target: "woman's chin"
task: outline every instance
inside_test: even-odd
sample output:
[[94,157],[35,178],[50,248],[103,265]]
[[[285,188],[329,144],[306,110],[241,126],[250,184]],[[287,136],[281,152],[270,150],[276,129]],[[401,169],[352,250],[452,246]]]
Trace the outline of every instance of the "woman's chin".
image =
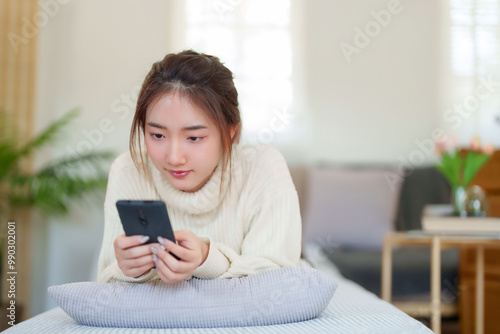
[[197,191],[200,187],[196,185],[195,185],[191,182],[187,182],[187,180],[168,179],[169,182],[171,186],[180,191],[187,192],[193,192]]
[[171,186],[180,191],[187,192],[195,192],[201,189],[209,180],[213,173],[208,176],[203,180],[196,180],[196,174],[189,173],[188,175],[182,178],[177,178],[173,176],[167,172],[169,174],[164,174]]

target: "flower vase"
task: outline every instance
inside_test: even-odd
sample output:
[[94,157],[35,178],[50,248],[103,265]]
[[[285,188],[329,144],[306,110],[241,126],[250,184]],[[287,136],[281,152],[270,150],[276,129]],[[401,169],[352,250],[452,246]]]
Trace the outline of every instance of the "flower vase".
[[456,215],[463,217],[467,217],[467,195],[466,190],[464,186],[458,186],[453,188],[453,198],[455,216]]

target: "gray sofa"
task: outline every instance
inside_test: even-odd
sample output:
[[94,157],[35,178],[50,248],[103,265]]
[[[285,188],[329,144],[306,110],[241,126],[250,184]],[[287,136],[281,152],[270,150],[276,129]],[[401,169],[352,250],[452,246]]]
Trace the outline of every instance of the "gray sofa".
[[[381,251],[384,235],[388,232],[421,229],[421,213],[425,204],[434,204],[449,203],[451,196],[450,188],[439,172],[433,167],[424,167],[406,171],[404,176],[400,177],[397,169],[389,167],[323,166],[291,166],[290,171],[299,195],[303,225],[303,242],[319,244],[328,257],[346,278],[353,280],[368,290],[380,296],[381,258]],[[428,249],[420,248],[403,248],[393,251],[393,289],[392,294],[394,300],[425,299],[430,295],[430,253]],[[458,285],[458,252],[455,248],[442,251],[442,292]]]

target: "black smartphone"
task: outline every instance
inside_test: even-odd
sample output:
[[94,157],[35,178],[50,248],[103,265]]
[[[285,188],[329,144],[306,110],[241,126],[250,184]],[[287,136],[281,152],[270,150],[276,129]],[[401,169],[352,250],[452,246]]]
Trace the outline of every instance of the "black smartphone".
[[[118,200],[116,205],[124,231],[126,236],[139,235],[149,236],[149,240],[144,244],[158,243],[157,237],[160,236],[168,239],[176,243],[165,203],[159,200]],[[172,254],[176,259],[180,259],[173,254]]]

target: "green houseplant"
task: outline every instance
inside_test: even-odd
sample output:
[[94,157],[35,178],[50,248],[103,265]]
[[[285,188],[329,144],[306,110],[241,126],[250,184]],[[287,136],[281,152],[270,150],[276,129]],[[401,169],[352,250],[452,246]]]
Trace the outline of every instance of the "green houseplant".
[[466,216],[465,202],[467,188],[481,168],[488,162],[494,150],[493,144],[489,144],[482,146],[479,137],[473,137],[468,148],[459,148],[457,136],[451,136],[448,140],[436,142],[436,149],[441,159],[436,167],[443,175],[451,186],[453,194],[454,211],[456,215]]
[[6,254],[7,221],[16,220],[16,213],[23,209],[30,208],[38,210],[46,216],[64,215],[69,213],[71,201],[91,192],[104,190],[107,183],[107,172],[102,164],[113,157],[112,152],[104,151],[94,151],[84,154],[67,156],[53,160],[37,170],[32,172],[26,172],[26,168],[21,168],[26,161],[26,159],[49,145],[57,146],[56,140],[62,140],[61,136],[67,126],[78,114],[77,110],[70,111],[51,124],[33,139],[24,140],[17,134],[21,131],[14,126],[10,115],[0,109],[0,217],[1,221],[0,240],[0,270],[2,281],[7,268],[2,268]]

